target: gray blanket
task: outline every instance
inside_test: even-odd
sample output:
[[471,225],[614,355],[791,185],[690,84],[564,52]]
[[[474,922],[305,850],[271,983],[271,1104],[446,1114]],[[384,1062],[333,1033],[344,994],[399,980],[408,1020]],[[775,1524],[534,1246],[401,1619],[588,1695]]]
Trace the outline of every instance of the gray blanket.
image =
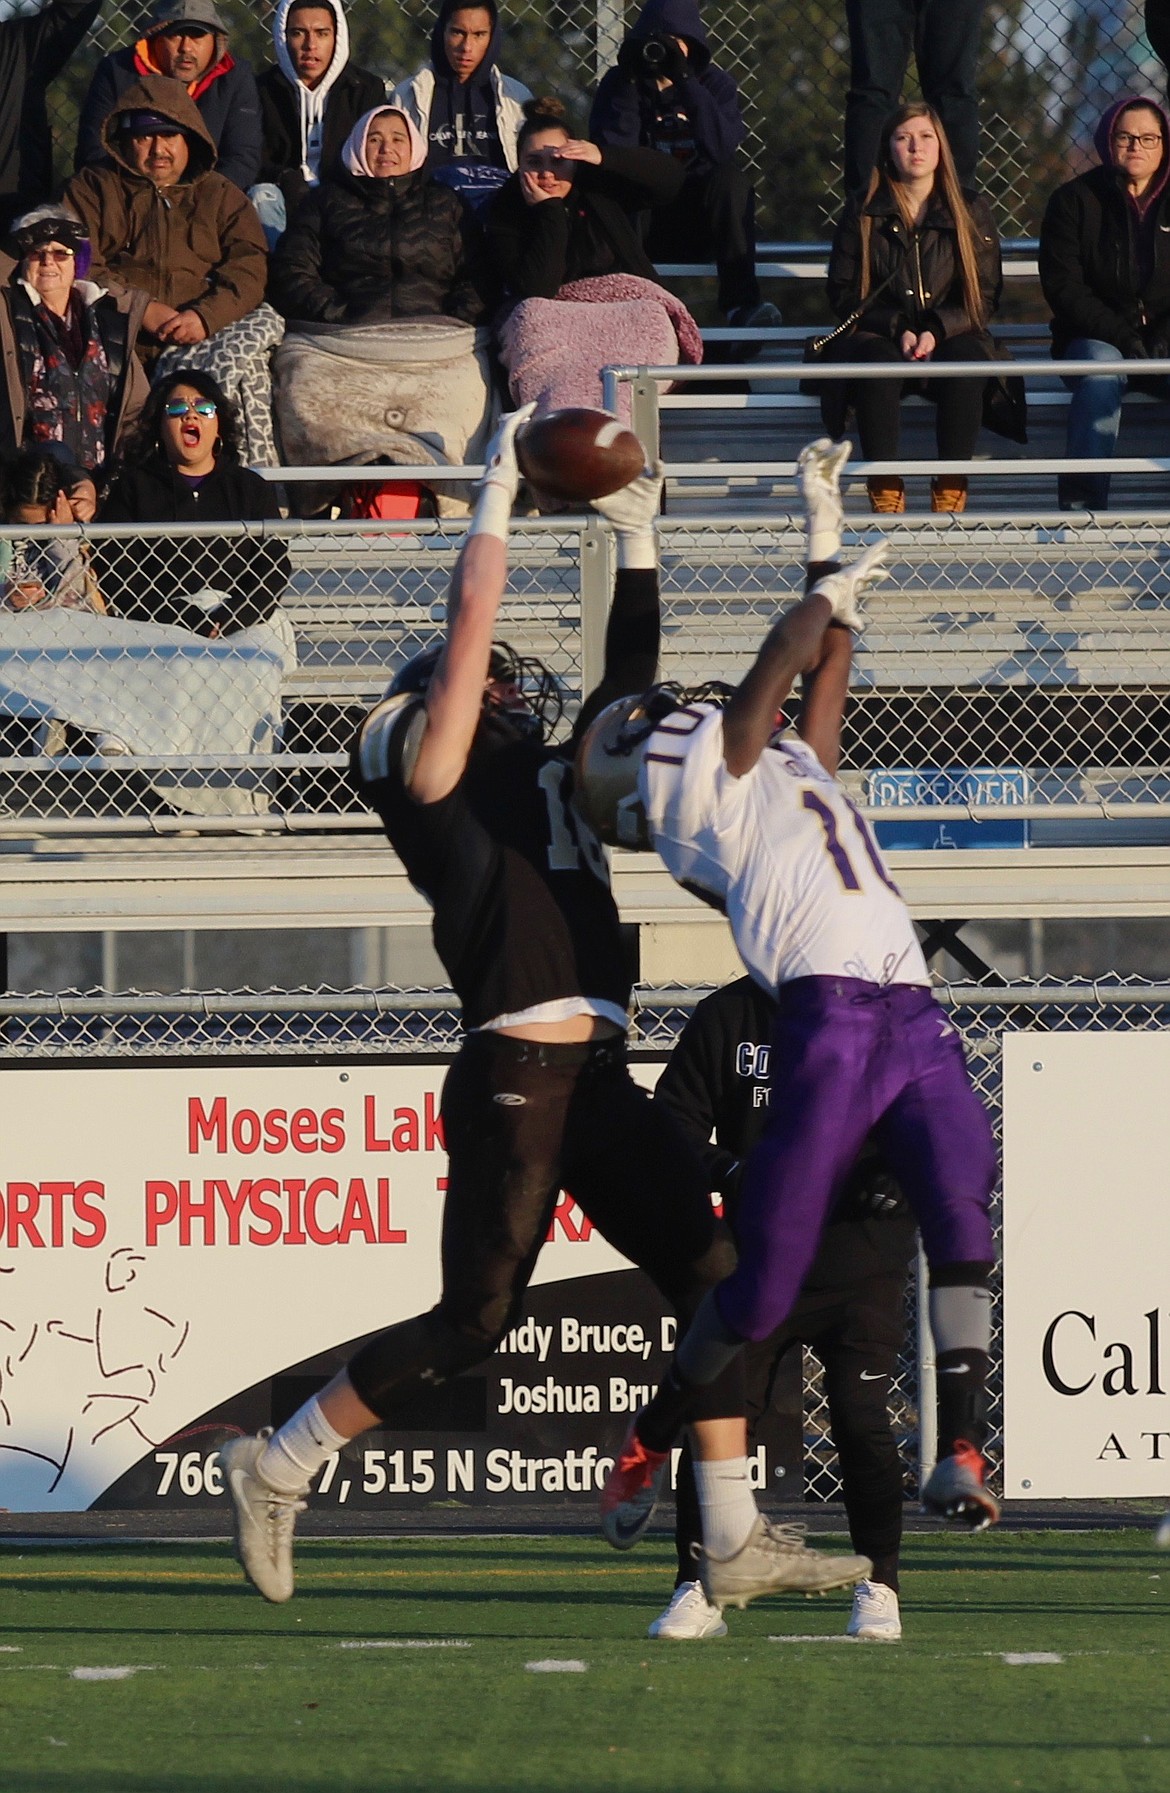
[[[427,318],[366,325],[300,325],[288,331],[273,360],[275,408],[285,463],[308,465],[454,465],[479,462],[494,429],[497,408],[488,359],[489,334],[446,318]],[[442,517],[468,514],[467,488],[428,480]]]

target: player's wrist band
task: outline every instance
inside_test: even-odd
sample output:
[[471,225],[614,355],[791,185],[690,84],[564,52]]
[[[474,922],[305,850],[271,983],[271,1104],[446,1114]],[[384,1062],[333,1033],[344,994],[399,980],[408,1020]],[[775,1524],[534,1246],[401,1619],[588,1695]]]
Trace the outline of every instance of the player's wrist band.
[[617,567],[622,570],[637,569],[656,570],[658,563],[658,549],[656,533],[653,528],[633,531],[618,528],[616,532]]
[[502,541],[507,542],[514,494],[505,486],[494,481],[485,481],[480,488],[468,531],[469,535],[490,535]]

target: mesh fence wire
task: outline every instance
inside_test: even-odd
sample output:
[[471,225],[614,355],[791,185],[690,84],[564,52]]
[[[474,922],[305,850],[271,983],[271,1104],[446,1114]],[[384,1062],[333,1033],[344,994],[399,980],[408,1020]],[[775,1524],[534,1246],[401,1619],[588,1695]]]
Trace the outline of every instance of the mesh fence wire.
[[[986,8],[979,82],[982,128],[981,184],[991,197],[1004,236],[1033,236],[1049,191],[1090,159],[1093,127],[1104,108],[1126,91],[1161,91],[1166,78],[1144,35],[1142,8],[1132,0],[996,0]],[[849,65],[843,6],[831,0],[778,8],[747,0],[726,0],[703,9],[717,59],[740,83],[749,133],[742,155],[757,177],[760,224],[765,233],[796,240],[822,239],[841,206],[840,143]],[[611,64],[624,28],[637,9],[609,0],[514,0],[506,9],[505,68],[537,92],[559,93],[584,126],[598,73]],[[428,56],[434,6],[419,0],[388,9],[371,0],[353,0],[349,13],[354,59],[394,82],[414,71]],[[146,9],[118,0],[107,5],[88,41],[50,93],[60,175],[72,167],[78,109],[99,55],[137,39]],[[250,8],[225,0],[234,50],[260,68],[272,62],[271,4]],[[913,63],[904,90],[917,93]],[[5,11],[35,12],[22,0]]]
[[[455,1051],[460,1035],[457,1007],[449,990],[381,990],[193,993],[173,998],[74,992],[0,999],[0,1017],[7,1056],[13,1061],[172,1060],[221,1054],[247,1059],[406,1054]],[[971,1075],[1002,1147],[1002,1037],[1007,1031],[1144,1031],[1170,1028],[1170,1001],[1165,987],[1133,981],[1123,986],[1086,984],[1082,990],[1030,984],[1006,989],[992,1000],[961,990],[939,990],[963,1036]],[[805,1486],[808,1499],[839,1499],[840,1479],[829,1431],[827,1402],[816,1362],[806,1353]],[[907,1340],[889,1398],[911,1494],[917,1483],[918,1423],[915,1290],[907,1289]],[[667,1054],[704,990],[641,990],[630,1039],[639,1051]],[[997,1282],[992,1335],[992,1430],[987,1452],[997,1479],[1002,1450],[1002,1315]],[[998,1235],[1001,1193],[997,1186],[993,1211]]]
[[[105,600],[123,616],[61,609],[0,609],[0,830],[48,817],[115,829],[123,817],[220,817],[226,825],[365,824],[344,779],[344,761],[358,721],[406,658],[439,638],[461,530],[448,526],[311,525],[292,522],[150,533],[92,531],[89,561]],[[964,804],[978,815],[997,805],[1074,806],[1097,815],[1160,816],[1170,800],[1170,568],[1163,530],[1124,519],[1094,527],[971,518],[892,530],[891,577],[869,604],[870,623],[858,646],[845,745],[845,776],[870,806]],[[663,532],[663,676],[686,683],[743,677],[781,603],[800,591],[803,536],[780,517],[732,525],[667,522]],[[581,529],[567,522],[515,536],[499,635],[542,660],[561,684],[570,717],[581,692],[584,607],[609,605],[607,582],[585,577]],[[213,639],[194,631],[229,612],[228,631],[264,588],[279,602],[272,618]],[[26,547],[18,540],[8,595],[28,592]]]

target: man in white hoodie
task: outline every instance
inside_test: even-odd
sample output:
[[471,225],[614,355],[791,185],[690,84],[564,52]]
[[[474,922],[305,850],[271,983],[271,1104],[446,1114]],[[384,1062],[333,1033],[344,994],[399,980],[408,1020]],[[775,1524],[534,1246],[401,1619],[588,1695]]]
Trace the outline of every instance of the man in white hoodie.
[[272,247],[303,196],[340,163],[342,149],[357,120],[387,97],[384,79],[350,63],[348,24],[340,0],[279,0],[272,27],[276,62],[258,76],[263,136],[263,156],[258,182],[250,191]]

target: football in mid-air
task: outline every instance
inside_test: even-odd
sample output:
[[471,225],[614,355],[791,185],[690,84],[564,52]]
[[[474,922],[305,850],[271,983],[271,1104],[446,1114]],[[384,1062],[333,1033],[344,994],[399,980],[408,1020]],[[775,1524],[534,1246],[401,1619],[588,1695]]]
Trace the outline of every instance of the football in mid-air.
[[524,477],[541,492],[569,501],[582,502],[606,496],[626,485],[642,471],[646,455],[637,437],[613,415],[600,409],[565,408],[538,415],[523,427],[516,439],[517,460]]

